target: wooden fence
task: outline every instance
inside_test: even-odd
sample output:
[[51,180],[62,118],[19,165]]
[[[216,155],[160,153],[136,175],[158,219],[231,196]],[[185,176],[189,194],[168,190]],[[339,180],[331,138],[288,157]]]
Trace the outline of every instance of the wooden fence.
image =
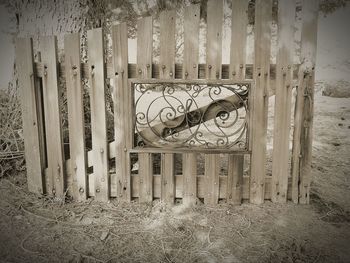
[[[128,63],[128,44],[127,27],[125,23],[112,26],[112,57],[106,61],[104,49],[104,35],[100,27],[87,32],[88,62],[82,64],[79,34],[66,35],[64,41],[65,63],[58,62],[55,36],[41,37],[39,50],[34,51],[31,38],[17,39],[16,54],[20,85],[28,185],[31,192],[62,197],[67,193],[80,201],[92,196],[98,200],[107,201],[111,197],[126,201],[137,199],[142,202],[148,202],[159,198],[169,203],[181,198],[184,204],[194,204],[198,198],[211,205],[223,200],[238,205],[244,198],[257,205],[267,199],[278,202],[308,203],[311,174],[312,126],[315,58],[316,51],[318,0],[304,0],[302,4],[301,65],[293,65],[296,4],[295,0],[278,0],[278,22],[277,61],[275,65],[270,63],[271,45],[272,0],[255,0],[254,50],[254,65],[246,64],[247,29],[248,21],[248,0],[232,0],[232,22],[230,64],[222,64],[223,0],[209,0],[207,6],[206,64],[199,64],[200,5],[191,5],[184,9],[184,58],[182,64],[175,64],[175,33],[176,11],[165,11],[160,14],[160,63],[153,63],[153,17],[141,18],[137,24],[137,65]],[[275,95],[272,176],[266,176],[266,147],[268,107],[270,95]],[[241,123],[240,136],[233,138],[225,134],[224,139],[214,138],[216,144],[204,138],[203,126],[209,132],[212,126],[224,134],[227,130],[225,120],[237,113],[235,124]],[[69,155],[63,148],[60,78],[64,78],[67,95],[69,131]],[[88,80],[90,104],[92,150],[88,151],[86,147],[82,80]],[[106,84],[110,81],[113,88],[114,141],[107,141]],[[169,110],[166,121],[162,120],[152,124],[150,109],[158,95],[168,106],[159,106],[156,117],[160,118]],[[244,175],[244,161],[249,160],[249,173]],[[293,149],[291,154],[289,147],[291,129],[293,133]],[[292,105],[292,88],[297,90],[295,105]],[[210,97],[211,101],[199,106],[199,97],[204,100]],[[153,164],[160,161],[160,169],[156,172]],[[145,104],[138,103],[140,99],[148,96]],[[178,100],[179,105],[170,105],[170,100]],[[180,92],[191,97],[183,101]],[[37,61],[34,60],[34,52],[38,52]],[[294,122],[291,117],[294,106]],[[210,92],[205,96],[200,96],[205,92]],[[174,159],[175,153],[181,157]]]

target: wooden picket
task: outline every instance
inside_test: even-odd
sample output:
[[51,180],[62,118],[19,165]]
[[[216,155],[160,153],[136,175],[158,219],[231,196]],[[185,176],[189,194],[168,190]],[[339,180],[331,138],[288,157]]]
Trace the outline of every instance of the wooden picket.
[[[266,200],[281,202],[309,203],[311,161],[314,75],[316,51],[318,0],[304,0],[302,4],[301,65],[293,65],[294,44],[294,30],[296,1],[278,0],[278,45],[276,65],[270,65],[273,0],[255,0],[254,48],[254,64],[246,64],[248,13],[248,0],[232,0],[230,64],[222,64],[222,45],[224,0],[207,0],[206,64],[199,64],[199,36],[201,16],[200,4],[186,6],[184,10],[184,30],[183,63],[176,65],[176,10],[168,10],[160,13],[160,44],[159,63],[153,63],[153,17],[144,17],[137,21],[137,64],[128,63],[128,28],[126,22],[111,27],[112,55],[106,62],[105,53],[105,36],[101,28],[87,31],[87,62],[81,63],[79,34],[65,35],[64,48],[65,59],[63,64],[57,60],[56,37],[41,37],[36,63],[33,58],[34,50],[30,39],[16,39],[16,52],[19,75],[27,167],[28,186],[30,191],[64,198],[67,193],[77,200],[84,200],[91,197],[104,202],[112,198],[129,202],[137,198],[141,202],[152,202],[155,198],[172,204],[180,198],[185,205],[194,205],[199,199],[212,206],[223,200],[232,204],[240,204],[244,199],[259,205]],[[233,96],[224,99],[234,107],[247,106],[245,122],[248,139],[246,150],[180,148],[175,147],[141,148],[136,146],[139,134],[135,133],[135,83],[187,85],[246,85],[250,88],[244,105]],[[275,93],[272,176],[266,176],[266,158],[267,114],[269,97]],[[61,88],[58,81],[59,77],[64,77],[67,93],[69,136],[69,159],[64,156],[61,115]],[[91,120],[92,150],[87,151],[85,143],[83,92],[82,80],[88,80]],[[110,82],[113,89],[112,93],[114,116],[114,141],[107,142],[106,85]],[[202,105],[197,111],[208,111],[203,121],[215,120],[220,112],[217,105],[212,109]],[[292,168],[289,172],[291,111],[295,105],[292,162]],[[244,161],[250,155],[250,169],[248,175],[244,174]],[[292,88],[297,83],[297,102],[292,106]],[[182,171],[175,162],[175,153],[180,154],[182,162]],[[199,154],[205,157],[203,174],[198,169],[202,164],[198,158]],[[152,127],[159,131],[167,127],[162,123]],[[154,162],[160,162],[160,172],[154,172]],[[227,175],[221,174],[221,160],[227,170]],[[115,157],[115,173],[109,163]],[[152,135],[150,129],[145,129],[141,134]],[[190,118],[192,111],[184,113],[183,117]],[[138,173],[130,172],[133,166]]]

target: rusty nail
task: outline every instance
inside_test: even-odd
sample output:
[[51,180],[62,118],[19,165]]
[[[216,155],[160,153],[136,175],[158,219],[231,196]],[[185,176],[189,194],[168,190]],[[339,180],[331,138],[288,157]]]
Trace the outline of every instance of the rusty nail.
[[193,64],[193,68],[196,68],[198,66],[195,64]]
[[52,193],[55,194],[56,193],[55,189],[52,189]]
[[96,193],[99,193],[100,191],[101,190],[97,188],[96,191]]
[[211,69],[212,67],[212,65],[208,65],[208,68]]
[[149,68],[150,66],[150,64],[147,64],[146,67]]
[[164,65],[162,65],[162,69],[165,69],[167,67]]
[[80,193],[84,193],[84,189],[81,187],[79,190]]
[[173,76],[173,72],[170,71],[169,75],[172,76]]
[[185,75],[186,76],[188,76],[188,72],[186,70]]
[[141,74],[142,72],[141,68],[140,70],[139,68],[138,73]]
[[235,76],[236,74],[236,72],[234,71],[232,71],[232,75]]

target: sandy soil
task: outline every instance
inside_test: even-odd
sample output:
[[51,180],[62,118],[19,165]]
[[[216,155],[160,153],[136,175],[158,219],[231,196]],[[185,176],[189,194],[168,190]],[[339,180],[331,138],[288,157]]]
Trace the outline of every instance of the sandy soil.
[[313,179],[311,205],[280,205],[267,202],[260,206],[245,204],[238,206],[221,205],[214,207],[199,205],[193,208],[185,208],[181,206],[168,207],[158,202],[152,205],[122,204],[112,201],[108,204],[100,204],[90,200],[84,203],[61,203],[54,200],[33,195],[26,190],[25,176],[21,174],[0,180],[0,262],[350,262],[350,158],[350,98],[334,98],[321,96],[320,84],[317,90],[315,107]]

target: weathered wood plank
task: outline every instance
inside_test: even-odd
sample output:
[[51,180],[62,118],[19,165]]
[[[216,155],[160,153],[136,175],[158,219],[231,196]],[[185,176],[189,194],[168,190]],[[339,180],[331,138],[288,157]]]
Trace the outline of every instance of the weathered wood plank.
[[97,29],[87,31],[88,46],[89,44],[88,53],[90,72],[89,82],[90,86],[91,123],[93,156],[93,167],[95,176],[94,180],[95,196],[96,200],[102,201],[106,201],[109,199],[110,191],[110,180],[109,173],[108,152],[106,120],[105,99],[105,82],[106,74],[104,66],[104,53],[103,48],[104,44],[103,39],[103,33],[101,28]]
[[40,104],[38,96],[36,96],[37,90],[37,79],[34,73],[34,69],[33,46],[31,38],[18,38],[16,41],[16,64],[18,71],[18,78],[20,89],[19,89],[21,105],[23,126],[23,130],[25,153],[28,189],[31,192],[42,194],[45,192],[45,187],[43,175],[44,161],[41,154],[44,152],[44,145],[41,144],[43,134],[40,133],[39,125],[41,110],[38,106]]
[[272,16],[272,0],[257,0],[255,4],[255,21],[254,42],[255,54],[254,75],[255,85],[252,90],[251,95],[251,123],[254,125],[251,129],[251,141],[250,145],[252,150],[251,163],[250,198],[250,202],[256,204],[261,204],[264,200],[264,185],[266,170],[265,166],[266,160],[266,147],[267,125],[268,97],[268,93],[270,65],[271,31],[270,27]]
[[163,11],[160,15],[160,67],[161,65],[159,77],[163,79],[175,78],[175,32],[176,10],[170,11]]
[[280,0],[278,6],[278,40],[277,63],[276,95],[275,100],[274,128],[273,147],[272,183],[272,202],[281,202],[283,203],[287,201],[287,193],[289,170],[289,140],[290,133],[292,89],[292,73],[294,34],[294,28],[296,4],[294,0]]
[[301,45],[301,61],[303,61],[299,71],[299,83],[295,109],[294,129],[293,140],[292,171],[292,175],[293,201],[308,205],[310,198],[309,194],[311,178],[312,141],[313,119],[314,86],[317,39],[317,28],[319,1],[317,0],[312,0],[308,1],[304,0],[302,7],[302,18],[303,22],[302,26]]
[[[160,66],[161,64],[160,77],[162,79],[175,79],[175,43],[176,45],[175,33],[176,10],[171,11],[163,11],[160,15]],[[170,182],[174,180],[174,154],[170,153],[166,153],[161,155],[164,160],[162,163],[165,166],[161,168],[163,172],[161,177],[162,183],[166,182]],[[168,188],[164,188],[165,191],[172,191],[171,185],[169,185],[169,190]],[[170,196],[175,194],[169,193]],[[164,195],[164,193],[161,194]]]
[[78,33],[74,34],[66,35],[64,39],[65,55],[66,80],[68,113],[69,137],[71,168],[73,172],[73,183],[72,188],[73,198],[77,200],[85,200],[88,196],[87,167],[87,163],[85,149],[84,117],[83,92],[83,87],[81,81],[80,47],[80,35]]
[[205,204],[214,205],[218,203],[219,197],[219,177],[220,165],[219,167],[220,161],[220,154],[206,154],[205,157],[205,171],[206,185],[206,189],[207,189],[205,194],[204,199]]
[[[139,164],[139,201],[142,202],[152,202],[153,198],[153,179],[152,154],[148,153],[140,153],[138,158]],[[133,185],[132,189],[135,190],[136,188],[137,187]]]
[[44,66],[44,75],[42,79],[45,117],[46,143],[47,153],[49,189],[48,193],[53,194],[61,198],[63,198],[65,190],[65,178],[64,157],[61,121],[61,112],[59,99],[60,93],[58,84],[57,61],[57,44],[56,37],[48,37],[40,37],[40,44],[39,48],[41,52],[42,62]]
[[244,156],[242,155],[229,155],[228,158],[228,169],[226,197],[228,203],[235,204],[241,204],[243,196],[243,172]]
[[137,57],[136,74],[137,78],[152,78],[152,64],[153,42],[153,17],[146,17],[138,20],[137,25]]
[[130,178],[131,174],[130,167],[130,157],[127,149],[132,148],[133,139],[132,122],[132,107],[131,90],[128,81],[128,46],[127,27],[126,22],[118,25],[114,25],[112,28],[112,59],[115,73],[114,82],[114,88],[113,97],[115,114],[114,117],[115,128],[116,166],[117,194],[119,199],[126,201],[131,201],[131,191]]
[[248,10],[248,0],[232,0],[232,14],[231,37],[230,64],[230,70],[229,74],[231,79],[240,80],[244,80],[246,73],[246,44],[247,40]]
[[192,205],[196,204],[197,196],[197,155],[192,153],[185,153],[187,154],[183,154],[183,159],[182,163],[183,167],[183,204],[186,205]]
[[222,69],[221,65],[222,61],[222,36],[223,26],[222,28],[223,22],[223,0],[209,0],[207,3],[207,34],[206,57],[206,62],[207,66],[206,71],[206,79],[221,79],[222,74]]
[[175,177],[174,160],[174,156],[175,155],[171,154],[162,153],[161,156],[161,190],[161,200],[169,204],[173,204],[174,203],[175,195]]
[[191,5],[185,8],[184,15],[184,48],[183,69],[182,71],[183,75],[182,79],[198,79],[198,72],[199,50],[199,33],[200,11],[200,5],[198,4],[196,5]]

